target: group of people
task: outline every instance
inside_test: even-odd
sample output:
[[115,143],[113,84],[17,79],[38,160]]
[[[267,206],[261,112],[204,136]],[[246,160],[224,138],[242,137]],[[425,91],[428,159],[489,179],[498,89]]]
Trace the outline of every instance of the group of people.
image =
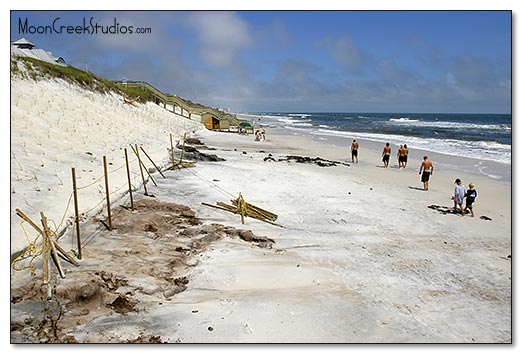
[[[461,215],[464,215],[467,210],[470,209],[470,215],[474,218],[473,205],[477,194],[473,183],[469,183],[467,191],[461,180],[458,177],[455,181],[456,187],[452,198],[454,201],[454,212],[457,213],[457,205],[459,206]],[[424,191],[428,191],[430,178],[433,173],[434,167],[433,163],[429,159],[427,155],[424,155],[419,171]],[[399,148],[397,155],[399,166],[399,168],[406,168],[409,150],[406,144],[402,144]],[[390,143],[386,143],[382,153],[382,160],[386,169],[388,167],[390,158],[392,151]],[[352,162],[358,162],[359,143],[354,139],[351,145],[351,150]],[[464,199],[465,201],[465,207],[463,207]]]
[[263,129],[257,129],[255,132],[255,141],[266,141],[266,131],[263,127]]
[[[406,168],[407,164],[409,150],[406,143],[400,146],[397,155],[398,163],[400,168]],[[382,153],[382,160],[386,169],[389,165],[390,158],[392,151],[390,143],[386,143]],[[351,145],[351,151],[352,163],[359,163],[358,157],[359,143],[355,138]]]
[[[407,146],[407,144],[404,144],[399,147],[397,154],[397,158],[399,166],[399,168],[406,168],[408,157],[409,150]],[[389,162],[392,151],[392,150],[389,143],[386,143],[382,153],[382,160],[386,169],[389,165]]]
[[[461,215],[464,216],[465,213],[469,208],[471,217],[474,217],[473,207],[472,205],[477,197],[477,193],[472,182],[468,184],[469,189],[467,191],[461,180],[458,177],[455,181],[456,187],[455,185],[454,195],[452,199],[454,200],[454,212],[457,213],[457,205],[459,206]],[[462,206],[465,200],[465,207]]]

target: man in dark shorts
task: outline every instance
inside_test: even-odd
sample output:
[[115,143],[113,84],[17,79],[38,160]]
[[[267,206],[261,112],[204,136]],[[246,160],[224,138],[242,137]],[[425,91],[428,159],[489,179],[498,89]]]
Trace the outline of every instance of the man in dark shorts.
[[424,187],[424,191],[428,191],[428,187],[429,179],[433,172],[434,166],[433,168],[433,163],[427,158],[429,157],[425,155],[423,158],[423,162],[421,164],[419,172],[419,175],[423,175],[421,177],[421,182],[423,182]]
[[351,151],[352,163],[355,162],[359,163],[358,162],[358,155],[359,143],[354,139],[351,145]]
[[403,151],[404,155],[403,156],[403,168],[406,168],[408,156],[409,150],[406,143],[405,145],[404,143]]
[[403,151],[403,145],[400,145],[399,150],[398,148],[397,156],[399,167],[400,168],[402,167],[403,163],[403,156],[404,158]]
[[383,150],[382,156],[382,160],[384,164],[384,167],[387,168],[389,163],[390,156],[392,151],[389,143],[386,143],[386,145]]

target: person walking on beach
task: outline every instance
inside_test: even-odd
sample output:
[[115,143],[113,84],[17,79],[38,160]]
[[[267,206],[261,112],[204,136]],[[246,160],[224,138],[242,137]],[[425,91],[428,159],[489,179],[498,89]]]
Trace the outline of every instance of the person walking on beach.
[[386,145],[383,150],[382,156],[382,160],[384,164],[384,167],[387,168],[389,164],[389,162],[390,156],[392,151],[389,143],[386,143]]
[[458,177],[455,181],[456,186],[455,187],[453,201],[454,199],[454,210],[455,214],[457,211],[457,205],[459,206],[462,217],[464,214],[464,209],[462,205],[466,194],[466,190],[465,186],[462,185],[462,182]]
[[265,137],[266,131],[264,128],[261,130],[261,135],[263,143],[265,140],[266,142],[266,135]]
[[421,164],[419,172],[419,175],[421,175],[421,183],[422,181],[424,187],[424,191],[428,191],[428,185],[431,174],[432,175],[434,168],[433,163],[429,160],[427,155],[425,155]]
[[358,155],[359,143],[354,139],[351,145],[351,152],[352,162],[353,164],[356,160],[356,163],[358,163]]
[[398,165],[399,163],[399,168],[401,168],[403,164],[403,159],[404,155],[403,151],[404,147],[405,146],[401,145],[400,146],[397,153]]
[[474,213],[472,205],[474,203],[476,196],[477,198],[477,193],[475,189],[474,190],[474,185],[473,183],[469,183],[469,188],[466,192],[465,196],[466,200],[466,205],[464,211],[465,212],[468,208],[470,211],[471,217],[474,217]]
[[405,145],[404,143],[403,150],[404,155],[403,158],[403,167],[405,170],[407,163],[409,150],[406,143]]

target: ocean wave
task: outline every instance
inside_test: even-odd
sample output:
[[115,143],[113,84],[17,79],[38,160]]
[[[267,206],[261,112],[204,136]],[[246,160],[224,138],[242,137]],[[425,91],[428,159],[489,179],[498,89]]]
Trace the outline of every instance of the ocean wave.
[[503,144],[497,142],[487,141],[468,141],[452,139],[421,138],[417,137],[400,135],[390,135],[374,133],[365,133],[334,130],[319,129],[309,132],[314,135],[334,136],[352,139],[354,138],[363,139],[381,142],[388,142],[394,145],[398,145],[406,143],[410,148],[414,148],[441,153],[449,155],[489,160],[509,164],[511,163],[511,145]]
[[278,121],[285,124],[296,124],[303,123],[311,121],[309,120],[306,121],[293,119],[286,117],[278,117],[277,120]]
[[294,126],[307,126],[311,127],[314,126],[310,123],[304,122],[301,122],[297,123],[293,123]]
[[295,114],[288,114],[288,116],[293,117],[299,117],[304,118],[312,116],[311,114],[299,114],[301,113],[297,114],[297,113]]
[[279,115],[261,114],[241,113],[243,114],[238,114],[238,117],[241,118],[245,117],[249,117],[257,119],[266,119],[264,118],[271,119],[275,119],[284,118],[287,116]]
[[506,124],[485,124],[467,123],[459,122],[437,121],[422,121],[414,119],[405,118],[401,118],[397,119],[392,118],[385,124],[396,125],[404,125],[420,127],[440,128],[447,129],[464,129],[487,130],[511,130],[511,126]]
[[389,119],[389,121],[394,122],[408,123],[411,122],[417,122],[420,120],[416,119],[412,119],[403,117],[399,118],[393,118]]

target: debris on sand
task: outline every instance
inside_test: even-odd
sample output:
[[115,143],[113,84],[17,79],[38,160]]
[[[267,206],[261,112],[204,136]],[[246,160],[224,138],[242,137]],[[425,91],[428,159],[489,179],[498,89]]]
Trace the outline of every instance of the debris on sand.
[[200,151],[196,148],[192,146],[187,145],[183,146],[178,144],[176,146],[179,150],[184,149],[184,158],[189,160],[200,161],[207,161],[211,162],[226,161],[226,160],[214,154],[207,154]]
[[143,343],[148,344],[163,343],[167,343],[169,342],[162,341],[160,336],[149,335],[147,336],[141,335],[136,338],[131,340],[128,340],[124,342],[126,343],[132,344],[135,343]]
[[[11,343],[55,343],[76,342],[75,337],[70,335],[78,328],[97,318],[119,314],[141,311],[149,305],[171,300],[177,294],[186,290],[190,280],[186,272],[201,262],[201,258],[196,256],[207,250],[212,242],[228,237],[240,239],[262,248],[271,248],[275,240],[255,235],[251,230],[243,230],[219,224],[203,224],[194,211],[186,206],[173,203],[165,203],[149,198],[135,201],[135,210],[123,207],[116,209],[113,221],[113,231],[102,230],[97,232],[95,238],[83,248],[84,254],[80,267],[68,267],[66,279],[58,279],[54,273],[52,302],[46,301],[45,287],[41,278],[32,279],[30,283],[11,288],[11,312],[18,314],[11,319]],[[120,343],[126,341],[101,332],[91,334],[81,342]],[[131,343],[151,343],[162,342],[160,337],[144,334],[127,342]]]
[[329,160],[318,157],[313,158],[305,156],[288,155],[283,158],[279,158],[276,161],[270,153],[268,156],[264,158],[264,161],[272,161],[277,162],[286,161],[288,162],[293,161],[297,163],[302,163],[315,164],[321,167],[332,167],[340,165],[350,166],[350,164],[342,162]]
[[274,222],[278,218],[277,214],[271,212],[246,202],[240,192],[238,199],[231,200],[232,205],[227,204],[222,202],[218,202],[214,205],[206,203],[202,203],[203,205],[237,214],[241,215],[241,220],[244,225],[244,219],[246,216],[254,218],[271,224],[277,226],[284,227]]
[[186,144],[195,145],[205,145],[200,139],[196,138],[187,138],[185,141]]

